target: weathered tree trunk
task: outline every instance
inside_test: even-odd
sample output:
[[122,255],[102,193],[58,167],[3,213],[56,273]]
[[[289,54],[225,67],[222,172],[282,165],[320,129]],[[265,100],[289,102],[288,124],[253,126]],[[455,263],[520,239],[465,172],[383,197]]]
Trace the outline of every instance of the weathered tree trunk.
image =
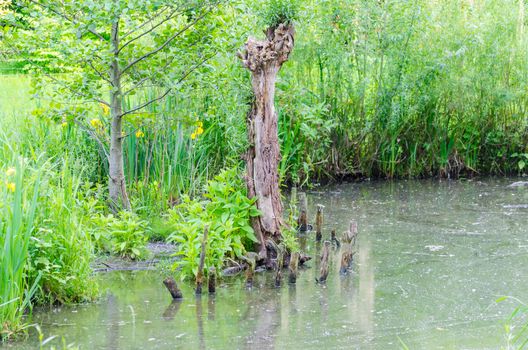
[[271,239],[277,241],[281,239],[282,214],[282,206],[280,196],[278,167],[281,156],[278,139],[277,116],[274,106],[275,84],[277,75],[282,65],[288,58],[294,44],[294,29],[292,25],[281,24],[276,27],[271,27],[266,30],[266,40],[258,41],[250,37],[245,46],[245,52],[239,55],[245,67],[250,70],[254,97],[253,104],[247,119],[248,136],[250,146],[245,157],[247,169],[246,180],[249,198],[257,198],[256,205],[263,215],[252,219],[252,225],[259,242],[259,257],[269,263],[270,258],[266,246],[267,241]]
[[127,209],[131,207],[126,188],[126,184],[124,172],[122,127],[122,102],[121,79],[121,73],[118,61],[119,39],[119,22],[116,21],[112,27],[111,39],[115,57],[111,64],[110,74],[110,78],[112,85],[110,108],[111,114],[110,147],[109,158],[109,194],[112,210]]

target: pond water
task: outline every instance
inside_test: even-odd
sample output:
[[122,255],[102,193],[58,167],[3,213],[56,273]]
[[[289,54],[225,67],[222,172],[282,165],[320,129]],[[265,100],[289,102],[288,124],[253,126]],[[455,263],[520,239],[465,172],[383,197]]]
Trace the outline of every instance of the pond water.
[[[345,277],[338,274],[338,251],[333,256],[333,267],[325,286],[314,283],[318,273],[317,258],[308,263],[309,267],[301,271],[297,284],[275,288],[270,273],[257,274],[253,290],[245,290],[243,278],[226,278],[215,296],[194,297],[191,285],[183,285],[184,300],[174,304],[161,282],[161,276],[154,271],[116,272],[100,275],[101,288],[106,291],[100,303],[36,311],[33,320],[40,324],[45,336],[59,336],[48,344],[60,344],[60,337],[85,349],[357,349],[397,349],[401,347],[400,339],[411,349],[497,349],[505,345],[504,322],[518,304],[514,301],[495,302],[500,296],[513,296],[528,303],[528,210],[515,206],[528,203],[528,188],[506,188],[514,179],[486,179],[478,181],[439,182],[426,181],[370,182],[332,186],[308,195],[309,211],[313,218],[316,203],[325,205],[325,238],[333,228],[343,232],[352,218],[359,223],[358,251],[352,272]],[[313,256],[318,256],[313,233],[306,239],[306,251]],[[34,334],[27,343],[9,345],[19,348],[35,348],[37,341]]]

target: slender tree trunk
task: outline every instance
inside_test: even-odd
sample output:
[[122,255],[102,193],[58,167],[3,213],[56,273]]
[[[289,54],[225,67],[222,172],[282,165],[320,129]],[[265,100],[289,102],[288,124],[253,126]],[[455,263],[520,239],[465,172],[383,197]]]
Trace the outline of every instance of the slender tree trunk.
[[124,172],[122,126],[122,104],[121,73],[118,61],[119,37],[119,19],[112,26],[111,40],[114,53],[114,59],[111,64],[110,75],[110,79],[112,83],[110,97],[111,122],[110,139],[109,166],[109,183],[108,183],[111,206],[113,210],[126,209],[130,209],[131,207],[126,188],[126,184]]
[[252,219],[252,225],[259,241],[259,257],[269,262],[269,258],[266,244],[269,239],[276,241],[281,240],[282,208],[279,186],[278,166],[280,161],[280,150],[278,140],[277,114],[274,107],[275,84],[277,75],[282,65],[287,59],[294,46],[294,29],[292,25],[280,24],[276,27],[271,27],[266,30],[266,40],[260,42],[250,37],[245,46],[245,52],[239,55],[245,67],[250,70],[254,97],[253,104],[247,118],[248,135],[250,146],[245,156],[247,169],[246,180],[249,198],[257,198],[256,204],[262,215]]

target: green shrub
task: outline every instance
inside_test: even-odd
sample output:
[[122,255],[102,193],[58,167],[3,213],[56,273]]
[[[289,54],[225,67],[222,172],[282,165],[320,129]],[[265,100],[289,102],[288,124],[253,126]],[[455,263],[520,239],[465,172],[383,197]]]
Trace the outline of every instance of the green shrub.
[[209,231],[206,248],[205,275],[210,267],[221,268],[226,259],[233,259],[242,257],[246,252],[257,241],[250,223],[250,217],[260,215],[254,204],[254,200],[247,199],[245,187],[242,178],[236,168],[225,170],[208,183],[205,190],[204,199],[191,199],[187,196],[183,196],[182,203],[169,211],[168,216],[168,222],[174,229],[168,240],[178,244],[176,255],[182,258],[174,264],[175,269],[180,269],[182,280],[197,275],[202,240],[205,227],[207,226]]
[[116,216],[109,214],[96,216],[93,220],[91,231],[99,251],[111,253],[124,258],[134,259],[142,259],[148,257],[148,251],[146,248],[146,243],[148,239],[147,230],[147,221],[140,219],[138,215],[129,211],[123,211]]

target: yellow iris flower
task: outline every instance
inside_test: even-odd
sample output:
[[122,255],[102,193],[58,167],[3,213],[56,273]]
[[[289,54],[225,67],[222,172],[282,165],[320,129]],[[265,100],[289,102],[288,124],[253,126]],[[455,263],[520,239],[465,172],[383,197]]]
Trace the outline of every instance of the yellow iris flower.
[[109,116],[110,110],[109,106],[103,103],[100,103],[101,106],[103,110],[103,115],[107,116],[108,114]]
[[90,122],[91,126],[95,128],[102,128],[103,126],[103,125],[100,119],[94,118],[95,119],[91,119]]
[[138,129],[135,134],[136,138],[141,138],[145,136],[145,135],[142,131]]
[[6,182],[6,186],[9,191],[14,192],[15,192],[16,187],[15,183],[10,182]]
[[197,128],[195,130],[191,135],[191,139],[196,139],[196,137],[202,134],[203,134],[204,131],[203,126],[203,122],[198,120],[197,119],[196,124]]

